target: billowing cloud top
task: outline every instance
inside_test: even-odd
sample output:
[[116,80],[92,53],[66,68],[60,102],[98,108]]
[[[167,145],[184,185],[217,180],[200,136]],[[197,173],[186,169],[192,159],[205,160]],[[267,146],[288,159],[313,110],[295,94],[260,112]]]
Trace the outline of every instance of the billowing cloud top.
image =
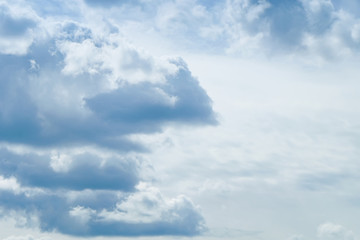
[[210,99],[192,75],[183,60],[158,60],[145,55],[127,44],[116,34],[112,34],[106,39],[94,35],[91,30],[73,22],[53,24],[55,33],[46,32],[44,39],[35,39],[25,53],[7,52],[0,56],[1,68],[1,102],[0,117],[1,140],[16,143],[42,146],[78,144],[92,144],[125,150],[142,147],[125,140],[124,136],[135,133],[152,133],[160,130],[162,125],[168,123],[216,123]]

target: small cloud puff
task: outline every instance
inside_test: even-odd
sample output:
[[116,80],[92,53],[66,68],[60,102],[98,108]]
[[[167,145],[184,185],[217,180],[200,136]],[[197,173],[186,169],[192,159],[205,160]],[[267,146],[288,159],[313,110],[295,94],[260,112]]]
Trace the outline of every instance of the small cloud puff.
[[[352,231],[351,231],[347,229],[341,225],[328,222],[322,224],[318,226],[317,231],[317,238],[315,239],[324,240],[353,240],[357,239]],[[287,239],[290,240],[306,240],[307,238],[301,235],[294,235]]]
[[342,226],[337,224],[331,223],[324,223],[318,227],[317,234],[318,237],[322,240],[355,240],[355,237],[352,231],[348,230]]

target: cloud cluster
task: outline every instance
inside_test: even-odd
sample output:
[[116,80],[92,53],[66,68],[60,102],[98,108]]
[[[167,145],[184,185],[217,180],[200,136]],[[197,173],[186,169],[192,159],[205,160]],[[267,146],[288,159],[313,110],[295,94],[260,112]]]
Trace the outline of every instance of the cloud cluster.
[[[166,38],[172,43],[185,49],[207,52],[223,53],[247,56],[262,55],[270,56],[287,55],[303,58],[311,57],[311,61],[318,62],[357,56],[359,51],[358,45],[359,41],[359,15],[353,10],[360,6],[354,1],[320,0],[301,0],[287,1],[265,0],[238,0],[208,1],[193,0],[183,1],[135,1],[130,3],[120,4],[120,1],[106,1],[102,4],[97,1],[86,1],[91,6],[117,7],[117,11],[122,12],[121,16],[115,11],[110,16],[125,25],[141,27],[153,31]],[[137,13],[130,15],[126,12]]]
[[[56,231],[65,234],[79,236],[133,236],[166,235],[197,235],[205,230],[204,221],[197,209],[191,201],[185,197],[181,196],[173,199],[166,199],[156,188],[140,184],[133,193],[127,193],[120,191],[116,191],[89,189],[70,191],[66,189],[52,190],[40,188],[26,188],[17,183],[18,188],[14,190],[7,188],[1,188],[0,197],[1,211],[2,215],[7,215],[15,212],[25,218],[23,225],[27,226],[38,225],[42,231]],[[14,180],[5,178],[0,180],[1,186],[3,182]],[[100,181],[103,179],[97,178],[96,180]]]
[[[104,23],[110,30],[99,31],[95,26],[72,19],[48,17],[37,11],[24,1],[0,1],[0,139],[3,146],[0,150],[0,212],[2,216],[15,213],[25,217],[27,226],[37,225],[43,231],[55,231],[69,235],[88,236],[197,235],[205,230],[204,221],[197,207],[184,195],[169,200],[155,188],[145,183],[140,173],[143,167],[140,159],[128,153],[148,151],[145,145],[129,140],[132,134],[149,134],[161,131],[164,126],[171,124],[200,125],[217,123],[210,98],[181,58],[169,59],[153,57],[138,49],[126,41],[113,24]],[[26,146],[26,151],[17,151],[8,146]],[[96,153],[78,149],[98,149]],[[86,1],[97,6],[100,1]],[[114,1],[106,1],[111,6]],[[33,0],[32,5],[38,4]]]
[[271,55],[276,55],[282,53],[300,56],[304,54],[316,57],[319,59],[329,60],[352,56],[353,52],[358,53],[357,41],[359,17],[344,9],[341,4],[335,4],[330,0],[312,0],[282,1],[271,1],[230,0],[226,2],[226,9],[223,22],[229,27],[224,28],[229,40],[227,48],[231,53],[249,51],[248,48],[253,49],[252,54],[256,54],[262,51]]

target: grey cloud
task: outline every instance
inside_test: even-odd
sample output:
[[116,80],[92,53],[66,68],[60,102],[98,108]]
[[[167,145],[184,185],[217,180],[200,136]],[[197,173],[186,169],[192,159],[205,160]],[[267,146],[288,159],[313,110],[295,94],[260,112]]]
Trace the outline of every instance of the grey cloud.
[[306,13],[299,1],[268,1],[271,3],[271,7],[266,11],[265,16],[270,23],[270,32],[273,42],[280,47],[286,46],[291,47],[298,45],[301,41],[302,35],[304,31],[306,31],[306,17]]
[[[54,22],[50,18],[37,20],[43,24],[37,24],[36,17],[11,17],[3,7],[0,9],[1,39],[5,41],[4,52],[0,47],[0,140],[4,146],[12,145],[27,145],[28,152],[20,154],[0,147],[0,180],[5,182],[5,188],[0,189],[0,206],[3,216],[16,212],[26,218],[30,227],[37,223],[42,231],[62,233],[77,236],[132,236],[165,235],[194,236],[205,231],[204,220],[197,208],[185,196],[169,200],[153,189],[140,188],[142,166],[139,159],[115,155],[128,151],[142,152],[147,151],[146,147],[130,140],[128,136],[139,133],[148,134],[159,132],[168,124],[197,125],[217,124],[211,100],[196,78],[191,73],[183,60],[179,59],[163,63],[145,55],[140,51],[126,44],[115,30],[108,34],[94,33],[90,27],[70,20]],[[116,152],[112,157],[102,157],[89,153],[69,154],[70,160],[63,162],[62,155],[50,154],[49,149],[75,148],[84,145],[92,147],[110,148]],[[44,10],[36,13],[51,14],[58,2],[45,3]],[[15,49],[22,45],[21,51],[7,51],[6,45],[9,41]],[[102,1],[105,7],[120,4],[120,1]],[[34,28],[42,32],[41,36],[31,36]],[[33,152],[33,147],[42,149],[42,154]],[[87,1],[95,7],[99,1]],[[32,1],[32,5],[39,5],[40,1]],[[20,38],[18,42],[11,42],[13,38]],[[37,222],[31,223],[35,217]]]
[[[343,1],[343,2],[327,0],[315,0],[311,1],[301,0],[284,1],[269,0],[265,1],[249,1],[249,5],[246,9],[245,15],[260,3],[269,3],[269,7],[265,11],[261,13],[255,21],[248,22],[241,18],[234,24],[239,24],[243,33],[229,41],[230,48],[243,38],[258,36],[256,49],[260,49],[265,50],[266,54],[272,55],[294,53],[307,53],[314,56],[317,56],[324,60],[338,59],[344,56],[338,52],[345,52],[351,49],[354,53],[359,50],[358,45],[359,38],[358,29],[359,16],[351,8],[355,8],[359,5],[353,1]],[[238,30],[236,29],[226,32],[231,36],[237,36],[234,32]],[[246,45],[239,47],[235,50],[239,52],[243,51],[241,47],[246,47]],[[230,8],[234,8],[237,6],[233,4]],[[332,39],[337,39],[336,44]],[[251,47],[253,42],[249,42]]]
[[[33,154],[16,154],[2,148],[0,152],[0,176],[4,179],[16,179],[19,186],[12,189],[0,189],[0,206],[2,217],[15,212],[27,220],[23,227],[33,226],[37,223],[42,231],[49,232],[55,231],[64,234],[78,236],[130,236],[169,235],[192,236],[205,232],[204,221],[198,210],[190,201],[183,197],[170,200],[164,199],[158,190],[145,186],[135,188],[135,184],[139,184],[139,179],[134,160],[114,159],[101,159],[86,153],[74,156],[64,169],[58,169],[49,156],[37,156]],[[38,221],[33,222],[34,216]]]
[[[61,41],[82,44],[84,40],[92,38],[92,34],[90,30],[72,23],[64,24],[57,38],[33,44],[30,49],[28,54],[23,56],[0,55],[0,76],[2,80],[0,84],[0,129],[2,133],[0,139],[4,141],[39,146],[71,145],[92,144],[127,151],[144,151],[145,147],[126,139],[127,134],[140,133],[151,133],[161,131],[163,125],[169,122],[178,122],[184,124],[216,124],[215,116],[211,106],[211,100],[182,61],[173,61],[173,65],[179,67],[179,71],[172,75],[165,76],[166,82],[162,84],[148,82],[136,84],[126,84],[106,93],[101,92],[103,82],[108,78],[109,70],[104,69],[93,75],[85,72],[78,75],[64,75],[62,71],[65,57],[57,48],[57,43]],[[138,64],[140,55],[132,50],[126,53],[136,58],[131,71],[142,69],[147,72],[152,63],[144,63]],[[62,88],[69,94],[68,101],[75,101],[72,106],[62,106],[63,103],[59,100],[61,92],[57,90]],[[84,96],[86,110],[81,108],[80,96]],[[35,69],[31,68],[30,60],[34,60],[39,68]],[[176,101],[172,107],[168,104],[172,96]],[[144,57],[141,61],[148,61]],[[85,112],[90,110],[91,114]]]
[[[126,85],[116,90],[109,93],[100,94],[89,99],[86,99],[87,106],[101,118],[105,120],[120,123],[124,122],[130,126],[135,123],[135,127],[140,123],[149,123],[148,128],[152,124],[157,124],[168,121],[194,122],[216,124],[216,120],[209,104],[211,101],[204,90],[200,86],[196,79],[194,79],[184,63],[180,59],[180,63],[174,62],[181,65],[179,72],[174,76],[169,76],[167,84],[152,84],[144,83],[133,85]],[[164,99],[164,94],[168,94],[170,97],[174,97],[174,104],[169,104]]]
[[[359,9],[359,2],[352,0],[341,1],[335,0],[314,0],[310,1],[304,0],[279,1],[275,0],[260,0],[244,1],[231,0],[227,1],[196,1],[186,4],[177,3],[172,0],[168,7],[160,1],[152,5],[151,11],[146,2],[142,3],[138,9],[142,18],[127,15],[126,19],[141,22],[141,26],[149,27],[143,24],[144,19],[156,26],[156,31],[163,36],[167,37],[177,47],[199,51],[212,52],[224,52],[256,55],[262,53],[269,55],[287,54],[292,53],[301,55],[305,53],[318,56],[323,59],[330,60],[332,54],[334,59],[338,58],[339,52],[346,52],[351,49],[358,53],[359,31],[359,14],[355,9]],[[171,11],[169,6],[173,6],[175,10],[169,18],[161,18],[167,11]],[[202,9],[201,14],[192,16],[195,8]],[[340,40],[338,44],[334,44],[333,38]],[[114,17],[121,21],[125,19]],[[340,47],[342,51],[335,51]]]
[[27,219],[27,224],[30,225],[32,224],[31,220],[31,216],[35,216],[39,218],[40,222],[40,226],[41,230],[46,231],[51,231],[56,230],[62,232],[66,232],[69,234],[73,233],[79,228],[79,224],[69,215],[69,211],[73,205],[67,202],[64,196],[61,196],[61,194],[49,193],[42,194],[38,194],[34,196],[26,196],[26,194],[15,194],[11,192],[2,191],[4,192],[0,192],[0,200],[1,206],[6,207],[4,213],[7,214],[7,211],[13,211],[22,212],[26,214],[24,215]]
[[0,152],[0,174],[6,177],[14,176],[22,185],[27,186],[54,189],[68,189],[72,190],[95,189],[120,190],[125,191],[133,191],[135,186],[139,183],[138,168],[134,159],[124,159],[118,158],[102,159],[97,156],[88,154],[84,154],[73,156],[71,162],[66,170],[55,171],[51,166],[51,160],[50,156],[41,156],[33,154],[19,155],[14,154],[6,150],[2,149]]
[[249,32],[256,28],[260,32],[265,30],[260,28],[258,26],[269,24],[268,33],[265,33],[264,42],[270,49],[276,47],[277,51],[281,50],[283,52],[292,51],[301,48],[303,38],[305,34],[314,34],[315,36],[322,35],[331,28],[335,20],[334,14],[335,10],[331,2],[321,1],[314,3],[317,1],[303,1],[301,0],[285,1],[267,0],[270,5],[255,23],[255,26],[250,26]]
[[[27,225],[33,224],[31,216],[35,216],[38,218],[41,230],[47,232],[56,231],[64,234],[78,236],[155,236],[168,235],[191,236],[199,234],[206,230],[204,226],[204,220],[195,207],[189,202],[185,200],[164,210],[158,210],[171,217],[165,217],[161,220],[155,220],[148,222],[140,222],[112,219],[105,219],[101,215],[102,210],[115,211],[116,204],[126,201],[126,197],[116,197],[114,194],[109,204],[105,206],[101,198],[106,196],[101,191],[99,196],[88,200],[85,206],[82,197],[68,200],[62,192],[49,192],[30,195],[26,194],[17,194],[7,191],[0,191],[0,203],[4,208],[3,215],[10,211],[15,211],[27,218]],[[74,209],[79,211],[81,214],[74,214]]]

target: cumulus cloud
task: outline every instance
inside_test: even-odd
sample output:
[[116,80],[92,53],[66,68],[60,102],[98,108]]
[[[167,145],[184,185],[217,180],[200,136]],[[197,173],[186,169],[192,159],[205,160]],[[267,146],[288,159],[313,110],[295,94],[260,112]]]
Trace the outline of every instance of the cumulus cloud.
[[1,93],[0,118],[1,140],[5,141],[42,146],[78,144],[93,144],[112,148],[128,150],[132,149],[139,150],[143,147],[126,139],[126,135],[136,133],[150,133],[160,131],[164,124],[178,122],[192,124],[196,123],[212,124],[216,123],[210,99],[182,60],[169,61],[156,59],[145,55],[128,45],[117,35],[112,35],[107,39],[98,40],[91,34],[91,30],[74,23],[67,23],[54,26],[60,31],[49,39],[33,44],[27,54],[19,56],[9,55],[1,55]]
[[50,232],[54,231],[65,234],[79,236],[137,236],[160,235],[186,235],[190,236],[199,234],[206,230],[203,219],[198,208],[186,196],[179,196],[172,199],[167,198],[156,188],[144,182],[140,182],[142,179],[138,171],[141,166],[140,162],[135,159],[125,159],[119,156],[105,157],[90,153],[60,154],[55,152],[38,154],[32,153],[21,153],[6,149],[0,149],[0,216],[16,215],[22,222],[23,227],[37,226],[43,231]]
[[[42,231],[55,231],[70,235],[91,236],[196,235],[205,231],[204,221],[197,207],[185,196],[169,199],[162,195],[159,190],[144,183],[140,173],[144,168],[136,153],[148,150],[145,145],[129,140],[132,134],[150,134],[162,131],[164,127],[171,124],[194,125],[212,125],[217,123],[210,98],[181,58],[170,59],[152,56],[130,44],[119,32],[116,26],[104,21],[110,30],[99,31],[97,27],[75,18],[67,17],[50,18],[47,11],[39,11],[40,7],[36,1],[31,2],[32,6],[20,0],[13,3],[0,1],[0,140],[3,146],[0,150],[0,208],[2,216],[15,213],[25,218],[28,226],[38,225]],[[6,147],[11,146],[26,146],[27,151],[16,151]],[[81,147],[96,149],[100,153],[80,151]],[[108,7],[121,1],[101,1]],[[95,6],[100,2],[88,0],[89,5]],[[84,7],[79,0],[78,5]]]
[[202,233],[205,229],[203,219],[198,210],[191,201],[184,197],[180,196],[173,199],[168,199],[163,197],[158,190],[152,187],[141,187],[141,183],[137,192],[128,194],[123,192],[105,191],[88,191],[90,190],[72,192],[62,191],[48,191],[32,192],[30,188],[27,192],[18,193],[11,191],[0,191],[0,202],[2,210],[2,214],[8,214],[15,211],[26,219],[25,225],[30,225],[38,222],[40,229],[44,231],[57,231],[64,234],[80,236],[133,236],[156,235],[196,235]]
[[[216,123],[216,121],[209,106],[209,99],[205,91],[200,88],[198,82],[193,79],[184,62],[180,61],[173,61],[179,68],[178,73],[173,76],[169,76],[167,84],[150,84],[145,83],[133,85],[126,85],[108,93],[101,94],[89,99],[85,99],[86,103],[93,112],[98,114],[100,117],[109,121],[123,122],[127,125],[139,122],[142,123],[148,123],[150,127],[157,122],[170,121],[192,122]],[[136,95],[136,98],[131,97]],[[117,103],[115,106],[113,103]]]

